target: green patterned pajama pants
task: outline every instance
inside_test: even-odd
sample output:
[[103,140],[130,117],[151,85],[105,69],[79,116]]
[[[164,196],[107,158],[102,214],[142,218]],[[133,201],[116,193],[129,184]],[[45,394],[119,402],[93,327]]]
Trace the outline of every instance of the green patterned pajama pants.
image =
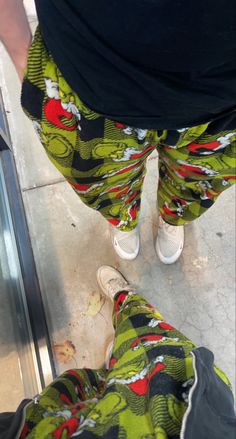
[[112,224],[122,230],[129,231],[136,227],[141,203],[141,195],[146,169],[146,160],[153,150],[157,149],[159,157],[159,173],[158,206],[160,214],[167,223],[174,225],[180,225],[193,221],[213,205],[218,196],[235,182],[236,127],[228,129],[218,132],[214,121],[197,126],[176,131],[166,130],[147,130],[126,126],[106,118],[87,108],[62,76],[53,59],[46,49],[39,29],[37,29],[29,54],[28,65],[22,89],[22,105],[27,115],[31,119],[48,156],[86,205],[98,211]]
[[[26,421],[19,439],[66,439],[71,437],[81,439],[156,439],[179,439],[183,417],[187,409],[188,393],[194,382],[194,372],[191,352],[195,347],[193,343],[171,325],[165,322],[161,314],[157,311],[135,292],[124,291],[117,294],[114,301],[113,320],[115,331],[115,342],[108,369],[93,370],[89,369],[72,369],[67,371],[46,388],[37,399],[37,404],[33,403],[27,408]],[[226,376],[216,367],[215,371],[227,385],[230,385]]]

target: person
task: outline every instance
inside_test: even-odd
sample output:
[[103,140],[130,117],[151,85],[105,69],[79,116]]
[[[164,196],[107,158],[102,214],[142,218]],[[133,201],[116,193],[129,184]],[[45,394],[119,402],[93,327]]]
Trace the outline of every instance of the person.
[[159,178],[158,201],[159,225],[155,248],[162,263],[171,264],[178,259],[184,247],[184,225],[198,218],[212,206],[220,194],[235,182],[234,155],[236,132],[236,45],[235,0],[228,0],[226,9],[224,0],[177,1],[131,1],[101,0],[97,2],[90,0],[35,0],[39,23],[32,45],[30,31],[21,0],[0,0],[1,11],[0,24],[0,37],[12,58],[23,84],[21,101],[26,114],[32,120],[48,156],[87,206],[99,211],[111,225],[111,232],[114,249],[121,258],[131,260],[138,255],[140,244],[138,221],[147,158],[156,148],[159,155]]
[[235,439],[236,417],[234,410],[233,397],[227,377],[214,363],[214,356],[207,348],[198,347],[174,327],[166,322],[160,313],[135,291],[118,271],[109,266],[103,266],[98,269],[97,275],[98,283],[103,294],[113,301],[113,321],[115,332],[114,344],[108,346],[106,363],[106,367],[98,370],[84,369],[72,369],[65,372],[33,399],[23,401],[16,413],[0,415],[0,439],[54,439],[80,438],[85,439],[114,439],[119,438],[128,439]]

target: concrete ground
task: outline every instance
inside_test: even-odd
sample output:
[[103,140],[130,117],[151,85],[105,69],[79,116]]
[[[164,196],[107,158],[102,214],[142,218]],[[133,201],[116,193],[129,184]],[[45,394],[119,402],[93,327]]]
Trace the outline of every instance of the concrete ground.
[[[235,195],[233,188],[224,193],[213,208],[193,224],[186,227],[186,242],[183,254],[178,262],[171,266],[164,266],[155,255],[154,244],[157,228],[156,194],[157,184],[157,155],[153,154],[148,161],[148,173],[144,189],[140,222],[141,236],[141,251],[137,259],[132,262],[122,261],[115,255],[109,237],[109,227],[100,215],[85,206],[48,160],[29,122],[21,111],[19,101],[20,87],[13,68],[3,48],[0,48],[0,83],[3,87],[5,104],[8,114],[13,146],[31,239],[52,342],[56,349],[57,354],[55,358],[58,373],[70,367],[99,367],[103,363],[106,346],[113,334],[111,322],[111,305],[106,302],[100,310],[98,288],[96,282],[96,269],[103,264],[110,264],[121,270],[146,298],[162,312],[168,321],[174,325],[197,344],[210,348],[215,354],[216,362],[228,375],[232,383],[235,383]],[[63,355],[67,347],[67,358]]]

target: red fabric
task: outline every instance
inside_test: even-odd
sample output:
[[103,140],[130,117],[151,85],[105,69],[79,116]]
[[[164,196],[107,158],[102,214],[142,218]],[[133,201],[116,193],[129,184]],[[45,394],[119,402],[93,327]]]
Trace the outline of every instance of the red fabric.
[[79,420],[75,418],[71,418],[70,420],[66,421],[56,429],[53,433],[54,438],[57,439],[61,439],[61,437],[65,429],[66,429],[67,433],[68,433],[68,437],[71,437],[73,433],[75,433],[77,429],[79,426]]
[[70,120],[74,117],[72,113],[70,113],[64,109],[63,108],[61,104],[61,101],[57,99],[48,99],[48,100],[44,105],[44,111],[46,119],[53,125],[59,128],[63,129],[67,131],[72,131],[76,129],[77,125],[76,123],[69,127],[63,124],[61,120],[62,116]]
[[154,368],[152,372],[146,377],[133,383],[128,386],[133,392],[140,396],[144,396],[148,394],[149,390],[149,384],[152,377],[165,368],[165,365],[162,363],[158,363]]

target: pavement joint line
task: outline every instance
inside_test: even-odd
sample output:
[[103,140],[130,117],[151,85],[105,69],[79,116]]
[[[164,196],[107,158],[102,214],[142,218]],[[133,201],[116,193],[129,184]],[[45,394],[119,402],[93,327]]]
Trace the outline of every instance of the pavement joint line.
[[39,185],[32,186],[27,188],[21,188],[21,191],[24,192],[31,191],[37,189],[44,188],[44,187],[56,185],[56,184],[65,182],[67,180],[63,179],[58,179],[60,180],[57,180],[47,183]]

